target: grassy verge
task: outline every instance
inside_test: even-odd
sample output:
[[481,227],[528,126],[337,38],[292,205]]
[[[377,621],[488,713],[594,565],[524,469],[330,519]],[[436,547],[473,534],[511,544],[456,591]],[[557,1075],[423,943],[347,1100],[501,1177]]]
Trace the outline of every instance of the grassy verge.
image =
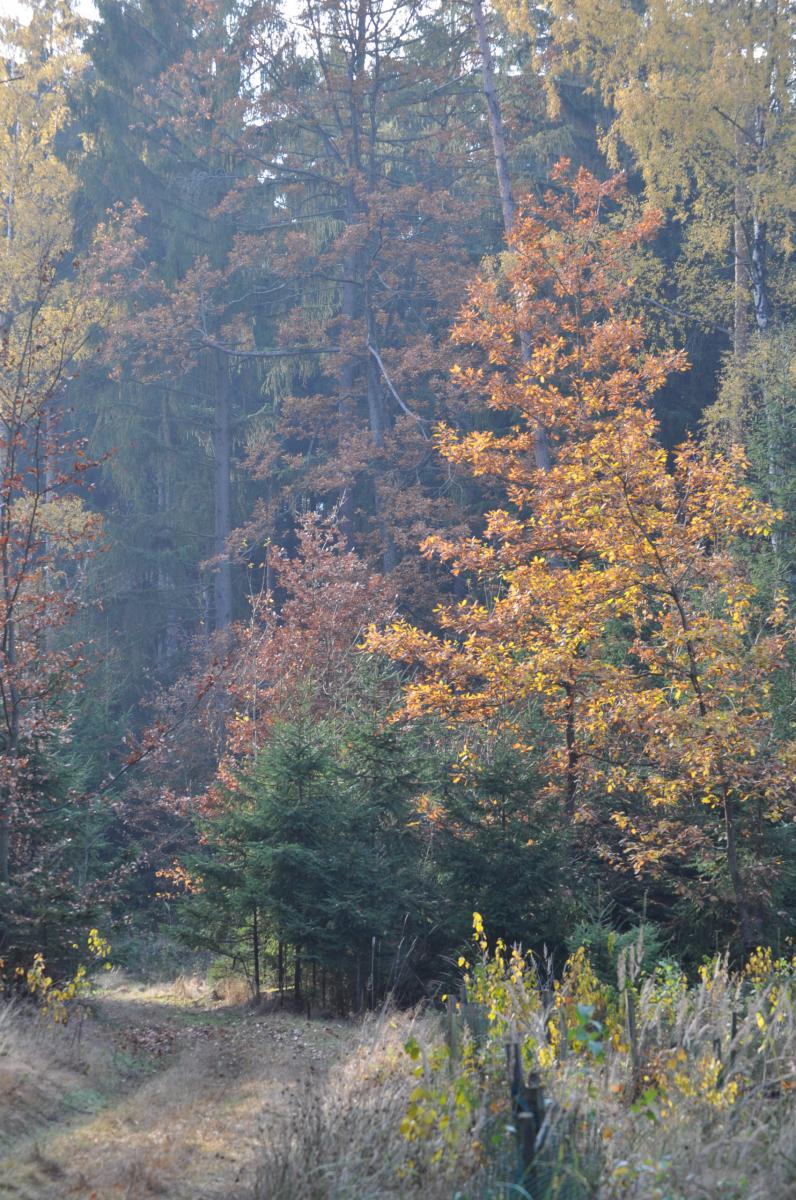
[[202,981],[183,979],[170,988],[114,980],[85,1022],[54,1029],[21,1007],[0,1009],[0,1195],[49,1200],[72,1194],[134,1200],[157,1193],[179,1200],[644,1200],[788,1200],[796,1194],[796,964],[759,952],[741,973],[717,958],[689,982],[671,963],[644,963],[643,946],[628,946],[615,955],[612,982],[597,976],[584,950],[572,956],[561,979],[553,982],[532,959],[488,944],[479,927],[473,965],[463,963],[463,991],[441,1011],[384,1012],[362,1023],[317,1020],[215,1001]]
[[480,928],[475,966],[466,965],[466,1000],[451,1001],[447,1012],[412,1018],[387,1014],[363,1029],[359,1042],[317,1087],[310,1081],[286,1121],[273,1123],[260,1175],[258,1200],[374,1200],[378,1197],[445,1197],[460,1200],[791,1200],[796,1191],[796,964],[759,952],[743,972],[732,972],[722,958],[704,966],[697,980],[689,982],[669,963],[641,967],[643,947],[631,947],[616,958],[617,978],[609,985],[597,977],[584,950],[572,956],[560,981],[540,977],[538,964],[499,945],[491,951]]

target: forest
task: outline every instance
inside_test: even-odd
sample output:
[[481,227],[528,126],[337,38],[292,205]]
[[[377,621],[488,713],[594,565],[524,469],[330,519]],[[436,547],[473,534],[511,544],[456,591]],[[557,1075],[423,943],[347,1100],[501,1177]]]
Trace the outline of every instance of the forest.
[[[796,1192],[796,250],[796,9],[787,0],[35,0],[0,5],[0,1197],[301,1199],[394,1197],[784,1200]],[[172,1126],[170,1153],[142,1139],[100,1170],[86,1144],[119,1145],[117,1103]],[[238,1173],[195,1165],[196,1112],[167,1117],[166,1084],[198,1106]],[[249,1097],[246,1122],[208,1088],[227,1077]],[[256,1124],[271,1103],[283,1112],[279,1135]]]

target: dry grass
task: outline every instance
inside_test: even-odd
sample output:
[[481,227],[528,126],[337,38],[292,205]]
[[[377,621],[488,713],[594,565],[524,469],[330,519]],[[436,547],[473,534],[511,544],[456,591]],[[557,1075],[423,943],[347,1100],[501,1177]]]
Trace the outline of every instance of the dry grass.
[[[651,978],[634,986],[637,1052],[631,1052],[622,990],[584,997],[581,978],[547,1011],[530,982],[504,987],[498,1021],[471,1022],[476,1037],[459,1029],[452,1056],[446,1053],[446,1024],[433,1014],[384,1013],[362,1024],[320,1021],[216,1002],[201,978],[183,977],[171,987],[138,984],[117,975],[97,1002],[97,1017],[63,1030],[45,1026],[23,1007],[0,1009],[0,1197],[16,1200],[143,1200],[158,1195],[180,1200],[479,1200],[788,1200],[796,1196],[796,985],[792,977],[739,978],[719,964],[711,975],[692,987]],[[521,1179],[509,1124],[504,1041],[517,1037],[544,1079],[548,1131],[531,1178]],[[545,1033],[551,1018],[571,1031],[575,1002],[596,1003],[598,1053],[560,1039],[554,1055]],[[426,1124],[411,1142],[400,1128],[419,1087]],[[470,1105],[457,1110],[451,1099],[458,1088]],[[420,1046],[414,1062],[403,1049],[411,1038]]]
[[370,1200],[422,1196],[430,1200],[452,1197],[452,1175],[443,1164],[431,1164],[432,1154],[412,1149],[399,1131],[412,1090],[418,1084],[404,1046],[411,1036],[430,1046],[437,1031],[436,1022],[388,1010],[365,1023],[345,1056],[336,1062],[324,1077],[311,1073],[288,1110],[268,1110],[263,1138],[264,1158],[258,1176],[256,1200]]
[[[796,1193],[796,984],[792,971],[756,980],[734,974],[720,961],[696,986],[654,977],[636,983],[631,1004],[635,1021],[627,1020],[627,988],[583,998],[574,980],[568,1008],[565,988],[556,1009],[529,1004],[511,1032],[525,1043],[526,1061],[534,1062],[546,1091],[548,1126],[535,1168],[524,1184],[534,1200],[556,1197],[578,1200],[792,1200]],[[596,1054],[562,1037],[552,1062],[544,1028],[553,1017],[562,1033],[569,1024],[571,1039],[577,999],[591,1001],[601,1028],[593,1031],[598,1047]],[[484,1170],[479,1184],[472,1183],[462,1196],[524,1196],[522,1175],[505,1142],[499,1166]],[[500,1100],[500,1082],[493,1072],[483,1099]]]
[[[557,1081],[559,1105],[574,1111],[595,1130],[602,1142],[598,1195],[604,1200],[790,1200],[796,1195],[796,1024],[794,980],[771,981],[756,987],[719,964],[710,976],[676,998],[663,998],[653,979],[642,984],[638,1005],[639,1066],[636,1073],[625,1046],[608,1048],[605,1064],[585,1072],[577,1061],[568,1063]],[[595,1100],[592,1090],[596,1083],[602,1092]]]
[[20,1145],[33,1142],[65,1113],[73,1114],[86,1104],[91,1104],[94,1086],[101,1086],[111,1075],[113,1068],[107,1049],[86,1034],[87,1013],[81,1011],[67,1028],[56,1027],[41,1019],[31,1007],[5,1002],[0,1007],[0,1155]]
[[212,997],[226,1004],[240,1005],[249,1003],[252,999],[252,987],[241,975],[227,974],[217,979],[212,986]]
[[251,1196],[261,1149],[263,1109],[288,1110],[310,1068],[321,1077],[328,1063],[345,1052],[352,1029],[338,1022],[311,1022],[285,1014],[264,1014],[251,1008],[215,1002],[201,980],[181,979],[175,985],[141,984],[116,972],[96,1002],[96,1017],[85,1024],[79,1041],[73,1025],[64,1030],[43,1026],[30,1015],[16,1012],[2,1016],[0,1071],[0,1198],[6,1200],[148,1200],[157,1195],[174,1200],[244,1200]]
[[[593,997],[562,993],[558,1006],[548,1010],[526,981],[504,993],[505,1012],[475,1042],[461,1029],[454,1063],[442,1048],[444,1025],[431,1014],[421,1018],[389,1014],[365,1028],[353,1049],[322,1079],[310,1078],[288,1113],[269,1113],[265,1154],[258,1181],[258,1200],[374,1200],[378,1197],[485,1200],[794,1200],[796,1185],[796,979],[756,980],[733,975],[722,962],[694,987],[656,977],[635,985],[635,1051],[631,1051],[625,989]],[[543,1079],[547,1114],[535,1167],[524,1176],[511,1124],[505,1060],[506,1038],[517,1039]],[[550,1018],[573,1031],[577,1002],[595,1001],[595,1052],[564,1036],[553,1055],[546,1033]],[[400,1128],[417,1085],[425,1092],[413,1141]],[[403,1047],[411,1035],[420,1045],[425,1072],[419,1082]],[[469,1102],[457,1111],[452,1098],[458,1085]],[[471,1044],[467,1062],[459,1056],[462,1042]]]
[[117,1072],[109,1045],[91,1035],[91,1016],[84,1008],[65,1029],[43,1021],[29,1005],[0,1005],[0,1196],[5,1200],[60,1200],[67,1195],[62,1166],[50,1152],[50,1143],[61,1130],[80,1126],[101,1108],[106,1091],[112,1086]]

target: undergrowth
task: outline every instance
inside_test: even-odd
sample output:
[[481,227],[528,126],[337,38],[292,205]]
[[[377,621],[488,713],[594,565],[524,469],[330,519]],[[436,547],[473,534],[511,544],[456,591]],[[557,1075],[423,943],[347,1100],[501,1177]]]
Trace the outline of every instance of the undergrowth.
[[[260,1173],[259,1200],[367,1200],[378,1197],[445,1197],[460,1200],[698,1200],[789,1200],[796,1192],[796,962],[759,949],[741,972],[733,972],[723,956],[706,963],[692,982],[668,961],[649,964],[642,931],[634,943],[612,947],[614,979],[609,985],[597,975],[583,947],[571,956],[560,980],[533,956],[488,943],[480,916],[476,915],[474,963],[462,959],[463,987],[443,1012],[409,1018],[388,1013],[367,1028],[356,1051],[325,1079],[308,1085],[286,1126],[269,1125],[267,1156]],[[532,1122],[524,1155],[519,1148],[525,1122]],[[514,1102],[511,1094],[509,1065],[516,1060]]]
[[379,1017],[368,1020],[351,1052],[325,1075],[309,1077],[288,1109],[266,1114],[263,1135],[265,1150],[256,1191],[257,1200],[325,1200],[330,1197],[372,1200],[382,1197],[426,1196],[435,1200],[451,1197],[455,1174],[435,1159],[435,1148],[430,1145],[427,1152],[413,1154],[399,1130],[416,1084],[414,1066],[405,1049],[410,1039],[421,1039],[431,1049],[438,1032],[434,1021],[385,1009]]

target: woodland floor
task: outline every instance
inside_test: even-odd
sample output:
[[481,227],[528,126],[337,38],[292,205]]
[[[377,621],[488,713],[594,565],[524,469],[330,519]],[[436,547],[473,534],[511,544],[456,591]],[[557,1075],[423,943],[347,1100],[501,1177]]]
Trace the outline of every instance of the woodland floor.
[[282,1124],[304,1088],[321,1086],[330,1065],[345,1052],[355,1031],[343,1022],[308,1019],[200,998],[191,1000],[170,989],[144,988],[122,982],[106,990],[80,1028],[45,1032],[29,1023],[0,1057],[0,1197],[4,1200],[139,1200],[161,1196],[173,1200],[245,1200],[253,1194],[257,1165],[270,1130]]

